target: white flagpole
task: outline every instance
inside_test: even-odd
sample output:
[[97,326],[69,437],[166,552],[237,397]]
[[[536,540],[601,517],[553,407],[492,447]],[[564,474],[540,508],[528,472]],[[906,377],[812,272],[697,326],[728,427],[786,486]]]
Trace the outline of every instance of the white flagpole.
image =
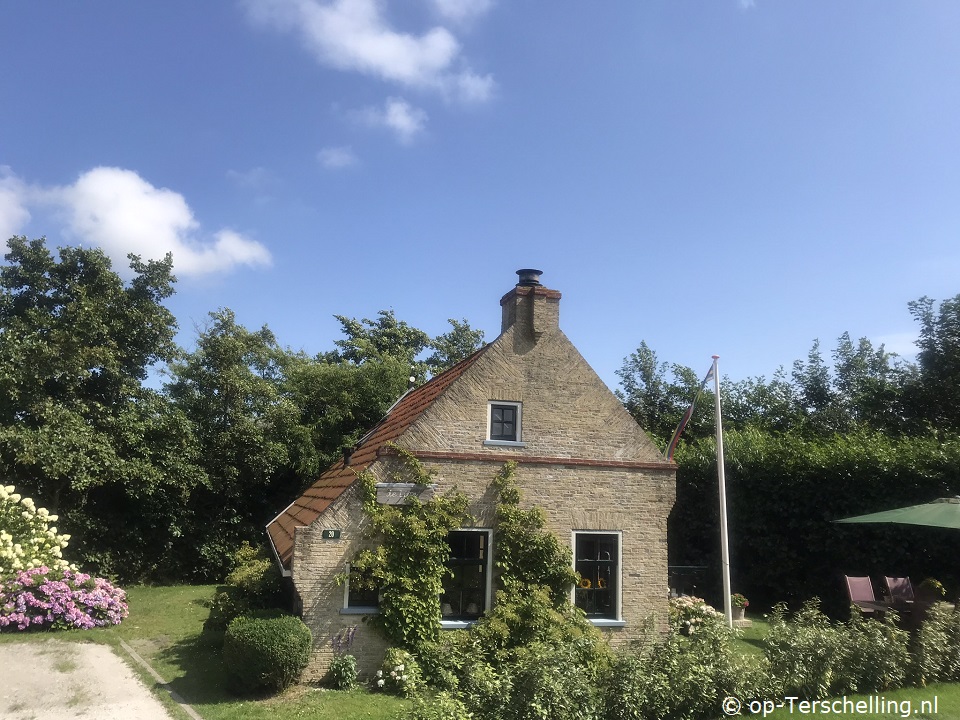
[[718,363],[719,356],[713,355],[713,369],[716,401],[715,408],[716,426],[717,460],[719,488],[722,569],[724,600],[724,609],[728,627],[733,628],[729,551],[728,540],[723,439],[722,430],[720,390]]

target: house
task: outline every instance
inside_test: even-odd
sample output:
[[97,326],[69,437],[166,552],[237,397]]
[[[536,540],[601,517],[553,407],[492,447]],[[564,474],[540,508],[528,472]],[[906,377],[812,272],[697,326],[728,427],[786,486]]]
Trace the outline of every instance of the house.
[[[404,395],[344,459],[326,470],[311,487],[267,526],[268,536],[284,574],[292,579],[306,623],[314,633],[314,653],[307,676],[317,678],[325,672],[333,653],[331,639],[348,628],[360,626],[351,650],[363,672],[377,668],[386,648],[385,641],[360,623],[363,615],[376,612],[377,596],[336,582],[356,554],[369,543],[368,521],[360,505],[356,473],[369,469],[382,482],[383,503],[406,490],[387,483],[403,465],[396,448],[408,450],[432,472],[438,493],[456,487],[470,498],[470,512],[477,524],[450,534],[452,565],[471,566],[471,573],[458,572],[448,579],[441,601],[444,628],[466,627],[492,605],[495,588],[496,535],[493,528],[496,495],[491,486],[495,474],[508,459],[518,463],[517,477],[525,504],[540,506],[547,515],[547,527],[573,550],[575,568],[591,587],[571,590],[571,598],[615,645],[636,636],[651,613],[664,620],[668,611],[667,519],[675,500],[676,465],[667,460],[559,328],[560,292],[542,286],[538,270],[519,270],[519,283],[501,298],[502,332],[495,340],[450,369]],[[612,316],[597,319],[615,328]]]

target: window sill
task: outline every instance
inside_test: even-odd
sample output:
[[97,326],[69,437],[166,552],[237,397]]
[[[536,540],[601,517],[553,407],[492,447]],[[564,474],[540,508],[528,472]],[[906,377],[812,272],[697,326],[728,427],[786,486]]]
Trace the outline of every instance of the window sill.
[[441,620],[441,629],[446,630],[467,629],[473,626],[476,621],[445,621]]
[[482,444],[489,447],[511,447],[524,448],[527,444],[521,441],[489,440],[484,440]]
[[351,607],[341,608],[339,612],[342,615],[373,615],[380,614],[379,608],[371,606],[359,606],[357,607]]
[[590,623],[597,627],[626,627],[627,623],[621,620],[603,619],[595,619],[587,618]]

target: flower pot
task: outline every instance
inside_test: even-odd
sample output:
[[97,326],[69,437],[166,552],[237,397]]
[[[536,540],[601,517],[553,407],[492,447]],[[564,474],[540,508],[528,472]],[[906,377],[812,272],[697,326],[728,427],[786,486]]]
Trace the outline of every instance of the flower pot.
[[732,612],[733,620],[743,620],[745,616],[745,607],[736,607],[736,606],[732,608]]

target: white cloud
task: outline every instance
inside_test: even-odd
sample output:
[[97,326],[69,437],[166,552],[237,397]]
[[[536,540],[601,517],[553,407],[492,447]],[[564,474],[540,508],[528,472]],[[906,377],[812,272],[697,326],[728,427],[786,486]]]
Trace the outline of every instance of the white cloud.
[[[411,87],[436,90],[462,100],[488,99],[494,82],[491,76],[478,77],[468,69],[454,67],[460,58],[460,46],[453,34],[444,27],[433,27],[418,35],[398,31],[390,27],[383,16],[381,0],[333,0],[329,3],[318,0],[247,0],[246,5],[250,17],[256,22],[298,35],[305,46],[321,64],[341,70],[357,72]],[[439,12],[458,13],[464,15],[469,12],[476,14],[484,3],[480,0],[464,0],[460,3],[435,1]],[[476,93],[477,88],[486,86],[485,93]],[[464,94],[461,89],[468,86],[472,92]]]
[[392,97],[387,99],[383,108],[367,108],[360,113],[361,119],[369,125],[385,127],[393,131],[401,143],[408,144],[424,131],[428,116],[426,112],[411,105],[405,99]]
[[146,259],[160,259],[168,252],[172,252],[175,272],[182,275],[197,275],[228,270],[238,265],[258,266],[271,264],[271,255],[264,246],[226,228],[214,234],[213,242],[198,239],[199,226],[183,195],[165,188],[156,188],[133,171],[112,167],[98,167],[81,175],[74,185],[47,191],[48,198],[65,210],[68,224],[67,231],[83,243],[100,247],[113,258],[118,268],[127,267],[127,253],[135,253]]
[[493,5],[492,0],[431,0],[433,6],[440,16],[448,20],[459,23],[471,21],[489,11]]
[[349,146],[332,146],[321,149],[318,153],[317,157],[319,161],[324,167],[332,169],[338,169],[353,166],[358,163],[358,159]]
[[743,10],[747,10],[755,7],[755,0],[738,0],[739,7]]
[[4,242],[11,237],[19,233],[30,219],[31,215],[26,205],[27,201],[27,189],[23,182],[13,174],[11,169],[7,166],[0,166],[0,242]]

